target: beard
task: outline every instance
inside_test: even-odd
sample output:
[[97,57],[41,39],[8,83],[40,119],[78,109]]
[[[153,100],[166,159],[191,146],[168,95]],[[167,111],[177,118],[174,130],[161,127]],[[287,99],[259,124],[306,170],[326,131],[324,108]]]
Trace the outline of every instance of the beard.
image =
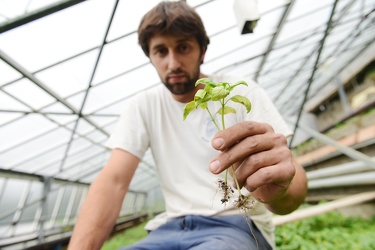
[[[200,74],[199,65],[196,70],[190,74],[189,73],[182,70],[176,70],[168,74],[163,82],[167,89],[171,91],[172,94],[179,95],[183,95],[188,93],[194,90],[195,88],[195,84],[199,77]],[[180,76],[184,76],[186,80],[178,82],[170,83],[169,78],[170,75],[174,75],[177,74]]]

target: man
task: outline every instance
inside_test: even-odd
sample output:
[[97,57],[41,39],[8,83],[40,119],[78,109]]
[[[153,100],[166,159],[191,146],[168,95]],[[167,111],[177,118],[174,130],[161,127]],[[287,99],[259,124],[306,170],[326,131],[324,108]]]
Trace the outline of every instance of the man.
[[[112,229],[133,175],[146,150],[150,146],[156,163],[166,204],[166,212],[158,216],[145,226],[151,232],[146,239],[126,249],[271,249],[274,245],[273,237],[272,212],[278,214],[286,214],[296,209],[304,200],[307,188],[306,176],[302,168],[292,159],[292,155],[287,146],[287,138],[291,132],[261,88],[250,80],[246,80],[249,86],[238,87],[237,93],[248,97],[252,103],[252,111],[248,114],[239,108],[237,113],[226,116],[226,129],[216,133],[208,115],[202,110],[192,112],[186,120],[182,121],[182,113],[184,105],[192,100],[196,92],[205,86],[194,84],[200,78],[207,77],[216,82],[224,81],[221,76],[207,76],[200,72],[209,40],[200,17],[184,1],[179,2],[162,2],[147,13],[142,20],[138,29],[139,43],[155,68],[164,84],[140,93],[129,100],[108,143],[113,150],[110,159],[90,188],[87,198],[81,210],[70,244],[69,249],[99,249]],[[237,179],[242,188],[241,192],[247,196],[255,198],[251,208],[244,211],[237,208],[232,204],[222,205],[220,194],[216,194],[218,177],[219,179],[231,165],[235,166]],[[228,77],[225,81],[233,83],[243,79]]]

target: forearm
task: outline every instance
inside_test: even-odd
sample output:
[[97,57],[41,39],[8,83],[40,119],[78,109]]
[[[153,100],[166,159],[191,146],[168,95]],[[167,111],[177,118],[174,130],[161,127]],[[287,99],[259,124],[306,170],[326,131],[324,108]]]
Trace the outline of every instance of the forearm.
[[105,173],[102,173],[92,185],[89,190],[88,195],[81,209],[69,246],[69,250],[100,249],[106,239],[111,231],[117,218],[122,205],[122,201],[126,191],[126,188],[108,184],[112,181],[107,177]]
[[272,212],[276,214],[280,214],[281,215],[290,213],[297,209],[304,201],[307,193],[307,178],[305,172],[301,166],[297,162],[293,161],[296,169],[295,175],[290,184],[284,196],[280,199],[264,205]]

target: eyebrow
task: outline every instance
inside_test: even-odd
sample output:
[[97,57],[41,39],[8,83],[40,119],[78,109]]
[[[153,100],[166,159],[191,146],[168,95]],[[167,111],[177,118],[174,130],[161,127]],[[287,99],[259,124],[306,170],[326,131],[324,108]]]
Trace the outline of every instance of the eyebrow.
[[150,49],[153,51],[159,50],[160,49],[166,46],[163,44],[159,44],[154,46]]
[[[177,40],[177,44],[185,42],[188,42],[194,39],[193,37],[184,37],[182,38]],[[151,50],[154,51],[159,49],[165,47],[164,43],[160,43],[162,44],[158,44],[152,47]]]

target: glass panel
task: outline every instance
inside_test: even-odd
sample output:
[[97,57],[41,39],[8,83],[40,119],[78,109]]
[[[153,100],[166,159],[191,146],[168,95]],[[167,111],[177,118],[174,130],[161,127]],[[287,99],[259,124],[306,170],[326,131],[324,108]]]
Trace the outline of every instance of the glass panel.
[[[278,41],[281,42],[292,37],[300,34],[307,31],[317,29],[324,30],[326,23],[329,19],[330,11],[331,13],[331,8],[325,8],[305,15],[293,20],[286,22],[278,38]],[[308,0],[311,2],[320,2],[316,1]],[[297,11],[294,7],[292,11]],[[309,7],[309,6],[304,4],[304,6]]]
[[[79,53],[89,48],[93,48],[100,45],[103,39],[110,15],[113,8],[113,0],[104,1],[100,0],[87,1],[82,3],[47,16],[0,35],[0,48],[29,71],[35,71]],[[17,46],[14,45],[17,40]]]
[[84,135],[95,130],[95,128],[90,124],[86,121],[82,119],[79,119],[78,121],[78,125],[76,129],[76,132],[79,134]]
[[5,84],[12,81],[22,77],[22,76],[19,72],[15,70],[2,60],[0,60],[0,70],[1,74],[0,81],[0,87]]
[[[327,10],[331,10],[334,1],[332,0],[319,1],[311,0],[304,0],[302,1],[295,1],[295,3],[291,12],[289,15],[289,20],[307,16],[312,14],[313,15],[320,12],[323,9]],[[322,19],[322,15],[321,18],[317,18],[313,21],[328,21],[328,19]]]
[[14,121],[19,118],[23,116],[22,114],[16,113],[6,113],[0,112],[0,128],[4,125],[13,121]]
[[55,92],[60,96],[65,98],[70,95],[86,89],[88,86],[91,75],[93,71],[94,66],[98,54],[98,50],[94,50],[81,56],[74,58],[73,59],[57,65],[51,68],[49,68],[36,74],[36,75],[47,87],[51,89]]
[[[147,66],[137,69],[103,84],[92,87],[89,93],[84,109],[84,113],[96,112],[96,110],[120,100],[148,87],[154,84],[159,78],[155,70],[151,65],[147,65]],[[144,77],[146,74],[147,78]]]
[[16,0],[18,1],[10,0],[4,0],[0,1],[0,26],[2,22],[9,21],[12,19],[29,14],[29,13],[42,8],[45,8],[55,3],[62,2],[62,0],[47,0],[49,1],[41,0],[32,0],[34,1],[26,0]]
[[37,110],[45,106],[54,102],[55,100],[54,98],[42,89],[29,80],[24,78],[10,85],[4,87],[3,89],[7,92],[25,103],[34,109]]
[[87,137],[87,138],[96,143],[100,143],[107,140],[108,136],[97,130],[96,130],[91,133],[85,136]]
[[[195,10],[201,17],[206,29],[207,34],[210,35],[214,34],[229,27],[236,25],[236,20],[234,15],[233,6],[233,1],[221,0],[217,1],[212,1],[211,3],[203,5]],[[238,34],[240,32],[237,30]]]
[[221,71],[222,72],[226,74],[233,75],[248,76],[253,73],[257,71],[260,63],[261,58],[256,58],[249,61],[242,63],[238,65],[232,66],[234,67],[229,67]]
[[[236,29],[232,29],[224,33],[214,37],[212,40],[212,47],[209,47],[206,55],[205,62],[206,62],[203,66],[207,72],[213,72],[215,68],[217,70],[239,61],[252,58],[264,52],[269,42],[270,37],[262,37],[255,40],[254,37],[244,36],[239,35]],[[231,36],[234,39],[230,39]],[[229,43],[232,46],[228,46]]]
[[7,152],[0,155],[0,159],[1,165],[5,167],[5,168],[14,167],[22,168],[22,163],[27,161],[29,158],[32,159],[43,154],[48,151],[48,150],[61,145],[68,142],[70,138],[70,132],[62,128],[60,128],[52,132],[38,137],[30,141],[25,142],[21,145]]
[[104,48],[99,62],[97,71],[95,75],[94,84],[107,80],[112,77],[149,62],[149,60],[144,54],[138,43],[136,33],[119,40],[106,45]]
[[0,109],[3,110],[22,111],[31,111],[31,109],[7,94],[3,93],[5,92],[0,91]]
[[73,150],[70,151],[68,156],[65,161],[64,168],[65,169],[69,169],[77,167],[78,169],[80,164],[84,164],[84,162],[89,160],[96,155],[102,153],[104,149],[101,147],[95,145],[91,145],[91,146],[83,148],[79,151]]
[[90,118],[96,124],[101,127],[104,126],[111,124],[116,121],[117,121],[118,117],[116,116],[110,116],[112,115],[106,116],[99,116],[91,115]]
[[35,173],[38,172],[38,174],[44,174],[44,169],[46,169],[50,166],[57,163],[62,163],[63,159],[67,146],[68,145],[64,144],[62,145],[47,151],[40,155],[27,160],[22,163],[17,169],[19,171],[23,171],[31,173]]
[[142,17],[146,12],[157,4],[161,0],[149,0],[147,1],[120,1],[117,7],[116,13],[114,17],[110,31],[108,35],[108,40],[112,40],[125,34],[136,31],[138,28],[139,23]]
[[12,123],[5,126],[0,129],[0,139],[1,137],[0,151],[6,150],[6,149],[24,142],[34,137],[39,136],[52,129],[57,127],[57,125],[50,122],[42,116],[38,114],[30,114]]

